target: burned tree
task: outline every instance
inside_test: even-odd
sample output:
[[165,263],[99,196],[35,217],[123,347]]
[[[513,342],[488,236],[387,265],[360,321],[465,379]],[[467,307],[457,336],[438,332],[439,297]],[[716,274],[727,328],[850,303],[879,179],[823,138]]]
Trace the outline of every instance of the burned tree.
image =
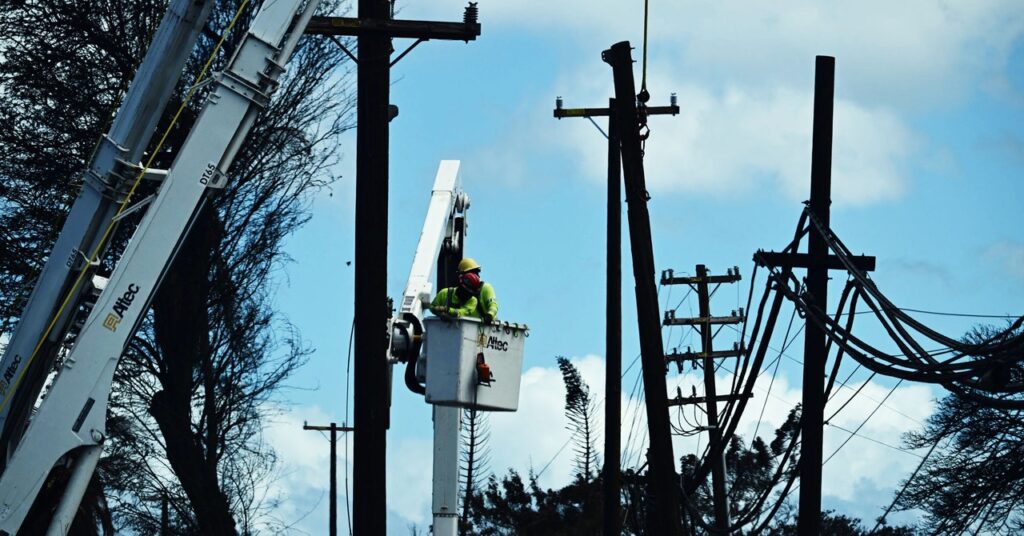
[[[274,453],[260,438],[261,423],[276,389],[304,360],[309,351],[294,328],[272,306],[273,275],[287,262],[282,240],[308,220],[311,197],[334,180],[329,169],[339,157],[337,136],[350,126],[354,102],[344,55],[333,43],[304,38],[270,106],[260,116],[230,171],[228,185],[205,206],[154,300],[153,307],[122,360],[110,406],[108,451],[96,475],[118,526],[146,534],[164,531],[215,534],[250,533],[274,521],[268,516],[273,498],[264,498],[261,489],[273,475]],[[165,6],[158,0],[80,2],[49,0],[12,3],[0,13],[0,185],[0,236],[5,254],[0,259],[0,303],[6,324],[16,321],[21,296],[50,248],[77,187],[75,180],[131,79]],[[218,3],[167,110],[175,110],[241,2]],[[194,121],[205,95],[202,88],[186,107],[155,160],[155,167],[169,167]],[[214,69],[227,62],[258,6],[248,5],[214,63]],[[128,238],[133,221],[123,222],[103,263],[108,271]],[[171,126],[166,112],[157,132]]]

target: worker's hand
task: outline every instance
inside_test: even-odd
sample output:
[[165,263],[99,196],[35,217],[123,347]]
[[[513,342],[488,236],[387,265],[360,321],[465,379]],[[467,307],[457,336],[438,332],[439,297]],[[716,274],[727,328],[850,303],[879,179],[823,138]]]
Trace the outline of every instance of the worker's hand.
[[451,320],[458,317],[458,313],[449,308],[444,306],[435,306],[430,308],[431,312],[436,316],[443,319],[447,320]]
[[438,310],[435,314],[440,318],[447,320],[453,320],[459,318],[459,313],[455,310],[451,308],[447,307],[437,307]]
[[489,324],[494,320],[494,316],[488,313],[484,313],[483,315],[483,319],[484,323]]

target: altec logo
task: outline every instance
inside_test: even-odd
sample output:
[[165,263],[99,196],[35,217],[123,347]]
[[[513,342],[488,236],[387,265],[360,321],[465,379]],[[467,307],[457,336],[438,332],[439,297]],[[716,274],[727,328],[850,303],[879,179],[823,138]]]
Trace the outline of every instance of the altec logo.
[[3,373],[2,380],[0,380],[0,395],[5,393],[16,374],[20,363],[23,357],[19,355],[15,355],[13,361]]
[[5,383],[9,383],[14,377],[18,369],[18,367],[22,359],[21,355],[15,355],[15,356],[12,362],[4,372],[3,375],[3,379]]
[[486,348],[507,352],[509,343],[507,341],[503,341],[498,338],[494,336],[490,336],[487,343]]
[[133,302],[141,287],[134,284],[130,284],[124,294],[117,299],[113,307],[113,312],[108,314],[103,324],[106,328],[112,331],[116,331],[117,327],[123,319],[125,314]]

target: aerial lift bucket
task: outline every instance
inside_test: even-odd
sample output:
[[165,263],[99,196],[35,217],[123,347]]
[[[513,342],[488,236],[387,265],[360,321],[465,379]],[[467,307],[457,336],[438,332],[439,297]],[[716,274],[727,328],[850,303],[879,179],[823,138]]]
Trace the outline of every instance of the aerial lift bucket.
[[516,411],[518,406],[525,338],[529,335],[527,325],[497,321],[489,324],[473,318],[444,319],[427,317],[424,321],[425,327],[426,387],[425,400],[434,405],[468,408],[486,411]]

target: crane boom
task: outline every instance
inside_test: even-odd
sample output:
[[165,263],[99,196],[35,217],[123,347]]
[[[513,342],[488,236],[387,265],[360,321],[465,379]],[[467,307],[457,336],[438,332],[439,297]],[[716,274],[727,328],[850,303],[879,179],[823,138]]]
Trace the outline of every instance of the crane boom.
[[[420,382],[424,379],[423,370],[416,372],[423,332],[423,310],[433,294],[432,273],[436,265],[439,286],[454,285],[449,268],[454,266],[461,260],[466,232],[466,217],[470,202],[468,195],[462,192],[459,174],[460,161],[444,160],[439,165],[426,215],[399,310],[399,316],[392,321],[391,356],[407,363],[405,381],[410,390],[420,394],[426,393]],[[434,427],[433,450],[432,534],[442,536],[453,536],[457,533],[458,515],[460,409],[451,407],[432,407]]]
[[134,177],[133,164],[139,161],[184,66],[214,4],[213,0],[172,0],[143,61],[107,134],[102,137],[83,175],[83,186],[76,199],[21,314],[0,361],[0,474],[21,437],[30,413],[56,357],[79,302],[91,289],[86,284],[73,289],[80,272],[88,269],[88,256],[99,252],[101,236],[112,220],[130,180]]
[[443,160],[440,164],[435,179],[430,202],[405,291],[400,312],[422,318],[422,299],[423,295],[430,296],[432,291],[431,275],[442,246],[450,249],[454,247],[453,239],[457,234],[456,214],[465,212],[469,207],[469,197],[460,190],[459,167],[461,162],[454,160]]
[[106,409],[114,371],[126,344],[135,331],[175,255],[212,188],[223,187],[227,172],[260,110],[266,105],[280,75],[320,0],[291,0],[264,3],[225,71],[216,76],[217,86],[211,91],[189,135],[133,235],[47,395],[11,457],[0,481],[0,535],[17,533],[50,472],[58,463],[71,466],[71,476],[56,515],[50,525],[50,534],[66,534],[100,454],[105,437]]
[[[398,316],[392,320],[391,333],[390,355],[393,360],[409,363],[406,376],[406,382],[410,389],[423,394],[412,376],[419,353],[419,337],[422,333],[422,326],[424,303],[429,303],[433,293],[432,276],[434,266],[453,266],[461,259],[466,228],[466,213],[470,204],[469,198],[461,189],[459,174],[460,162],[456,160],[442,160],[439,165],[426,215],[404,292],[401,299]],[[446,281],[445,273],[439,273],[439,284],[443,286],[454,282]]]

